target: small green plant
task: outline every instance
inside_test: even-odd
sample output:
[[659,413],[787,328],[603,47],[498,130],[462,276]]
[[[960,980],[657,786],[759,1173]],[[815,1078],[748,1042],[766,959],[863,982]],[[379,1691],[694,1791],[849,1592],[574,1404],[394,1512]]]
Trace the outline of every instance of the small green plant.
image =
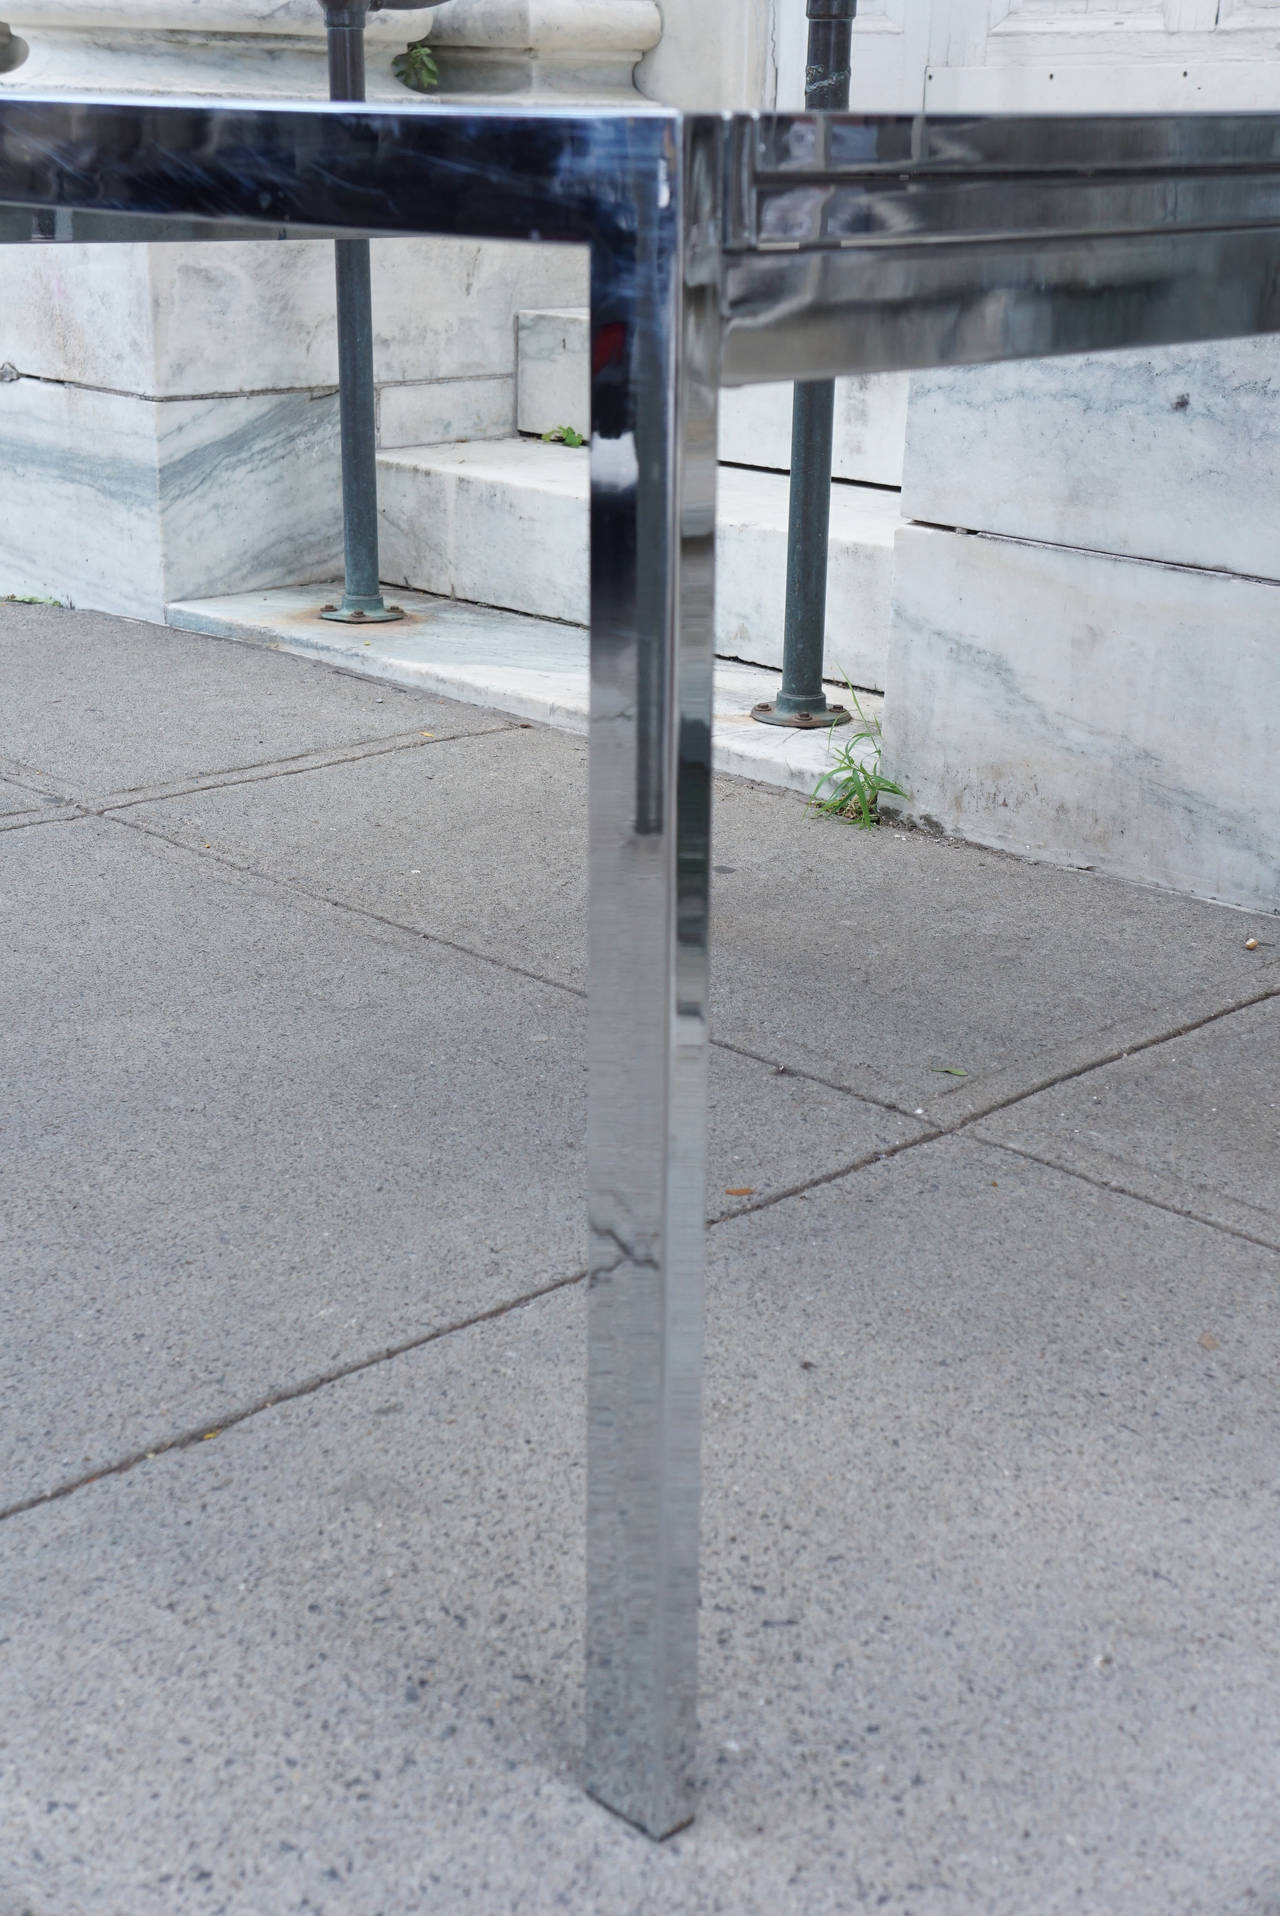
[[555,427],[542,435],[542,442],[547,443],[559,443],[571,447],[578,448],[587,444],[584,436],[571,426],[562,425]]
[[901,786],[880,773],[881,738],[879,725],[867,718],[852,686],[846,678],[846,688],[862,729],[846,733],[832,728],[829,737],[831,748],[839,741],[832,768],[822,774],[809,800],[809,809],[829,815],[850,817],[862,828],[870,829],[878,823],[877,799],[884,793],[904,798],[908,796]]
[[63,608],[64,603],[56,598],[30,594],[2,594],[4,603],[36,605],[45,605]]
[[422,93],[431,92],[439,86],[439,69],[426,39],[421,39],[408,45],[404,51],[395,56],[392,62],[392,73],[409,89]]

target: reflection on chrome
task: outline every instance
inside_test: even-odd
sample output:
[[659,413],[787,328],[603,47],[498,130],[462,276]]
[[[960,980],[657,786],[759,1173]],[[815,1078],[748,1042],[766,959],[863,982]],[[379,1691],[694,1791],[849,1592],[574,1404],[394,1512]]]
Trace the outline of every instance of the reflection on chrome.
[[[694,1801],[716,415],[719,386],[1251,334],[1280,329],[1280,115],[939,119],[842,116],[684,116],[666,112],[160,104],[0,98],[0,240],[22,242],[424,233],[582,242],[592,253],[588,1592],[586,1783],[605,1803],[658,1837],[690,1820]],[[0,28],[0,67],[16,41]]]

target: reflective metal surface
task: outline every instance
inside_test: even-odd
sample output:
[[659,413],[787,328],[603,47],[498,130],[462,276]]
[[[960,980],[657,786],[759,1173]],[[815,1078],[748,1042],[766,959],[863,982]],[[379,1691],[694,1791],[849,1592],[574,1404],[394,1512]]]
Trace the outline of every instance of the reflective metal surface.
[[949,121],[500,110],[130,103],[0,99],[0,241],[431,233],[586,242],[592,248],[590,1194],[587,1780],[601,1800],[658,1836],[692,1815],[695,1712],[716,395],[720,384],[1247,334],[1280,328],[1280,116]]
[[924,119],[794,115],[736,119],[730,137],[724,377],[727,383],[962,363],[1271,331],[1280,326],[1280,116]]
[[594,1794],[654,1834],[667,1834],[692,1817],[695,1744],[707,974],[714,546],[719,326],[719,130],[703,121],[685,128],[685,165],[674,133],[638,198],[636,230],[592,251],[590,933],[590,1179],[587,1782]]

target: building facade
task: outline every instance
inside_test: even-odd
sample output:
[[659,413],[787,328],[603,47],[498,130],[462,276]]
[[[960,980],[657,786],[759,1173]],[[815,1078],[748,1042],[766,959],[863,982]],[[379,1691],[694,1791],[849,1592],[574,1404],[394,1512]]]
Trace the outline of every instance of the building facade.
[[[1260,342],[842,382],[839,400],[827,643],[829,675],[886,692],[885,756],[917,817],[984,842],[1271,910],[1280,909],[1280,831],[1273,802],[1280,756],[1279,348]],[[325,244],[14,248],[0,261],[0,588],[158,620],[175,600],[335,577],[341,566],[332,255]],[[557,425],[586,432],[586,263],[576,249],[419,240],[373,246],[384,574],[391,582],[574,622],[586,620],[585,455],[541,441]],[[1280,110],[1280,0],[862,0],[854,35],[854,111]],[[454,0],[434,13],[370,16],[369,97],[431,111],[391,74],[394,52],[430,32],[446,97],[619,101],[641,95],[689,107],[800,105],[806,35],[803,0]],[[0,72],[4,90],[325,97],[323,15],[315,0],[205,0],[198,11],[170,0],[12,0],[25,61]],[[768,666],[780,659],[790,393],[767,388],[724,396],[718,650]]]

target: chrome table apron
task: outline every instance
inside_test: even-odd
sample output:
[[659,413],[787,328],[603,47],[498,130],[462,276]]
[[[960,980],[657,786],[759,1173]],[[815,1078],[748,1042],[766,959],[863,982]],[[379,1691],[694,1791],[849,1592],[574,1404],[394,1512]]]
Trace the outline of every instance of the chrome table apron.
[[586,1787],[656,1837],[687,1823],[694,1810],[716,431],[719,386],[1255,334],[1280,329],[1280,115],[943,119],[835,116],[684,116],[658,109],[625,113],[6,98],[0,102],[0,239],[30,241],[434,234],[583,243],[591,247],[589,1364]]

